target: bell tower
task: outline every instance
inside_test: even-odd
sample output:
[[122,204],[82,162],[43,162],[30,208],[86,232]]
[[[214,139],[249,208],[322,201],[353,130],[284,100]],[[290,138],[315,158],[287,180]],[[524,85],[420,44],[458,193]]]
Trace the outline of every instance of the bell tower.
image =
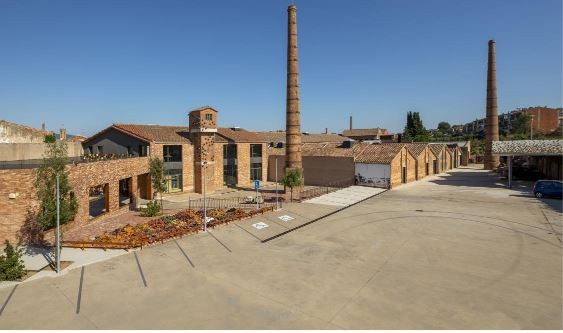
[[214,192],[214,184],[215,156],[214,137],[217,130],[217,118],[218,112],[209,106],[205,106],[194,110],[189,113],[189,128],[190,138],[192,141],[194,149],[194,191],[197,193],[203,193],[204,185],[206,192]]

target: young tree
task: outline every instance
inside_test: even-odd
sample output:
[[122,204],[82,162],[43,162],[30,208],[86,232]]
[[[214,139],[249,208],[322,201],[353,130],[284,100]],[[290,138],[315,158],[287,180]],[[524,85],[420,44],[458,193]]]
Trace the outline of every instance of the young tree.
[[297,187],[302,185],[302,179],[299,171],[295,169],[293,169],[288,171],[282,179],[282,181],[283,185],[289,187],[291,191],[291,195],[290,199],[292,202],[293,198],[293,191],[294,187]]
[[4,255],[0,255],[0,281],[11,281],[19,279],[23,277],[26,273],[25,267],[24,263],[22,259],[22,249],[16,249],[12,246],[8,240],[6,240],[5,243]]
[[36,174],[35,185],[40,205],[37,220],[43,229],[50,229],[56,225],[56,177],[59,176],[59,202],[60,224],[64,224],[73,219],[76,213],[78,206],[77,200],[71,194],[71,188],[68,182],[68,175],[65,170],[65,166],[68,162],[67,145],[63,140],[58,142],[47,143],[42,165],[37,169]]
[[160,201],[161,210],[163,207],[162,193],[166,191],[167,189],[166,185],[164,161],[157,157],[155,158],[151,158],[149,162],[149,166],[151,179],[153,187],[155,192],[153,198],[158,194],[160,194]]

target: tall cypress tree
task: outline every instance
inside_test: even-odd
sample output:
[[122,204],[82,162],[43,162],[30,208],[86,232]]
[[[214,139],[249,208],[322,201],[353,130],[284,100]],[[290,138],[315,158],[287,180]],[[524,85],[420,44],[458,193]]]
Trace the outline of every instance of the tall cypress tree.
[[403,135],[404,141],[408,141],[425,142],[429,141],[429,136],[422,122],[419,112],[413,112],[409,111],[407,114],[407,123],[405,127]]

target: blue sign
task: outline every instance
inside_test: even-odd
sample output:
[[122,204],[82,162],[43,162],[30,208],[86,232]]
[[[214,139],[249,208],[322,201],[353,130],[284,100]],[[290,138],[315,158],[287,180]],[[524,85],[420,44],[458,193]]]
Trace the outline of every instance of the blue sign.
[[255,180],[254,186],[255,184],[255,189],[259,189],[260,187],[260,182],[259,180]]

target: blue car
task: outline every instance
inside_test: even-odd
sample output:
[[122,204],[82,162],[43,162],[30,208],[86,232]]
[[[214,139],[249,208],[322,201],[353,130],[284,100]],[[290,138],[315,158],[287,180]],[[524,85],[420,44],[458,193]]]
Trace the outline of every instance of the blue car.
[[562,198],[563,194],[563,182],[558,180],[538,180],[535,184],[533,190],[534,195],[538,198],[549,197],[553,197]]

